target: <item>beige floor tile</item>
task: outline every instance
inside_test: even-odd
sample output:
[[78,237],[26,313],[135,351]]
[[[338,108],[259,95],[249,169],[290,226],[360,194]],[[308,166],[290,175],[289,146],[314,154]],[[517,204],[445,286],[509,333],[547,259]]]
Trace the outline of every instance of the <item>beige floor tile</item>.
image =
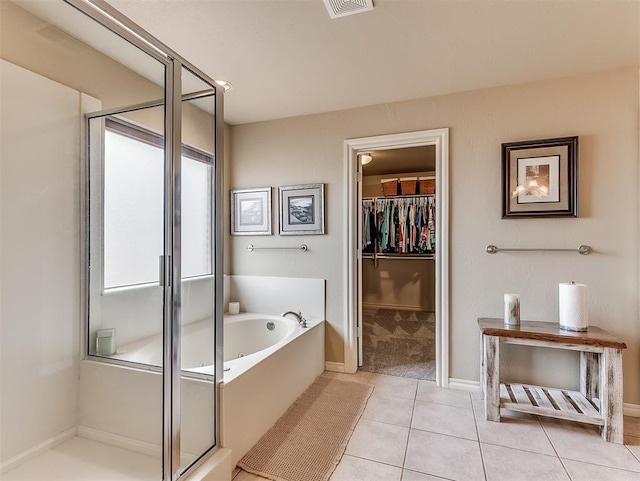
[[640,417],[624,416],[624,434],[630,436],[640,437]]
[[563,460],[564,464],[573,481],[593,481],[597,480],[618,481],[640,481],[640,473],[636,473],[582,462],[567,460]]
[[443,481],[445,478],[433,476],[426,474],[408,470],[404,469],[402,476],[402,481]]
[[418,381],[417,379],[411,379],[374,373],[371,376],[368,383],[374,385],[374,393],[381,396],[400,397],[410,399],[415,399],[417,389]]
[[482,392],[477,391],[475,392],[471,392],[470,394],[473,406],[476,407],[476,406],[484,408],[484,396]]
[[536,418],[532,416],[522,416],[522,413],[516,413],[508,411],[502,411],[500,422],[486,421],[483,412],[481,416],[476,412],[476,421],[480,442],[542,454],[556,456],[555,451],[542,427]]
[[402,467],[405,454],[407,440],[409,429],[404,427],[373,421],[365,419],[361,419],[357,425],[346,448],[345,454],[395,466]]
[[370,397],[361,418],[370,420],[392,424],[409,428],[413,412],[414,400],[402,398],[375,395],[375,391]]
[[342,380],[358,382],[364,383],[368,383],[371,377],[372,373],[362,371],[358,371],[353,374],[333,372],[331,371],[324,371],[323,376],[327,377],[336,378]]
[[434,382],[419,380],[416,399],[422,401],[459,407],[463,408],[472,409],[471,398],[471,393],[467,391],[437,387]]
[[329,481],[400,481],[402,472],[401,468],[347,455],[344,455]]
[[472,410],[464,408],[431,403],[416,400],[414,410],[411,428],[416,429],[465,438],[477,441],[478,438],[474,416]]
[[560,458],[579,461],[631,471],[640,472],[640,461],[633,456],[627,447],[617,444],[605,442],[600,436],[596,428],[587,425],[555,420],[543,420],[542,425]]
[[410,434],[405,465],[406,469],[458,481],[485,481],[483,466],[478,442],[439,434],[412,429]]
[[626,436],[624,438],[624,443],[632,454],[640,461],[640,437]]
[[556,456],[550,456],[492,445],[482,444],[481,449],[488,481],[521,481],[538,480],[571,481],[560,461]]

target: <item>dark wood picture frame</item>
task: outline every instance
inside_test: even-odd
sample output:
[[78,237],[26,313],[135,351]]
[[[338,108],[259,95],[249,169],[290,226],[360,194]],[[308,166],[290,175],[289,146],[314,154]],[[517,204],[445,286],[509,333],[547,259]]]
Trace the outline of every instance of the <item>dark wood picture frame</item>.
[[578,217],[578,136],[560,138],[502,143],[502,218],[559,217]]

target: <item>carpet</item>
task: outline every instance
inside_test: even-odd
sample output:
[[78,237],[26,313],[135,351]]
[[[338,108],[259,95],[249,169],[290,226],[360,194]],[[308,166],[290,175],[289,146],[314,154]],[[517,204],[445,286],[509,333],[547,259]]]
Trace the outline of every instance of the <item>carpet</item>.
[[311,385],[290,407],[274,425],[240,461],[237,466],[248,472],[276,481],[327,481],[335,469],[345,450],[350,437],[366,405],[368,399],[373,389],[370,385],[320,376]]
[[433,312],[375,308],[364,308],[363,313],[363,365],[360,369],[365,371],[410,378],[436,381],[435,345],[435,316]]

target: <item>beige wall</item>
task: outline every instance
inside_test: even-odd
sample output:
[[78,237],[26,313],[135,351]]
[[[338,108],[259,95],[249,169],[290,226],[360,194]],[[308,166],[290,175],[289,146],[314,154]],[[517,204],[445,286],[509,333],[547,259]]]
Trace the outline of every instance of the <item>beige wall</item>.
[[7,62],[0,60],[0,125],[0,220],[0,291],[2,299],[0,311],[0,416],[2,423],[0,434],[0,464],[28,449],[75,426],[77,419],[78,378],[80,323],[80,211],[79,167],[81,114],[83,106],[80,93]]
[[363,286],[362,291],[363,307],[420,310],[435,311],[435,261],[431,259],[410,259],[400,258],[378,258],[376,267],[372,258],[364,258],[362,265]]
[[[479,316],[501,317],[503,292],[521,293],[523,318],[557,320],[557,283],[573,279],[588,284],[590,322],[609,330],[626,341],[628,348],[624,354],[625,402],[640,403],[639,367],[640,331],[638,320],[638,247],[639,129],[638,120],[638,69],[625,69],[582,76],[457,94],[302,117],[232,127],[230,187],[236,188],[326,182],[327,236],[291,238],[275,236],[258,238],[232,237],[229,243],[233,274],[320,277],[327,279],[327,315],[326,360],[344,362],[344,292],[346,207],[343,147],[345,139],[444,127],[450,128],[451,208],[451,313],[450,378],[478,380],[479,335],[476,320]],[[501,142],[580,135],[580,218],[501,220]],[[526,377],[535,382],[576,385],[577,357],[568,353],[521,349],[510,351],[505,367],[507,377]],[[597,251],[586,257],[568,253],[503,253],[491,256],[483,252],[487,243],[505,247],[575,247],[587,243]],[[311,246],[308,254],[284,251],[248,253],[244,248],[248,242],[264,245],[289,245],[304,241]],[[273,202],[274,227],[277,233],[277,202]]]

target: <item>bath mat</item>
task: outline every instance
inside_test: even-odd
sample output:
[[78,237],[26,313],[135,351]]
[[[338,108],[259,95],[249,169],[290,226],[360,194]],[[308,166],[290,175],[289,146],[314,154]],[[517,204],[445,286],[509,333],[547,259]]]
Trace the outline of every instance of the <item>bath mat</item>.
[[373,387],[367,384],[320,376],[311,385],[290,407],[274,425],[240,461],[237,465],[244,470],[274,481],[327,481],[339,462],[346,448],[349,439],[365,407]]

